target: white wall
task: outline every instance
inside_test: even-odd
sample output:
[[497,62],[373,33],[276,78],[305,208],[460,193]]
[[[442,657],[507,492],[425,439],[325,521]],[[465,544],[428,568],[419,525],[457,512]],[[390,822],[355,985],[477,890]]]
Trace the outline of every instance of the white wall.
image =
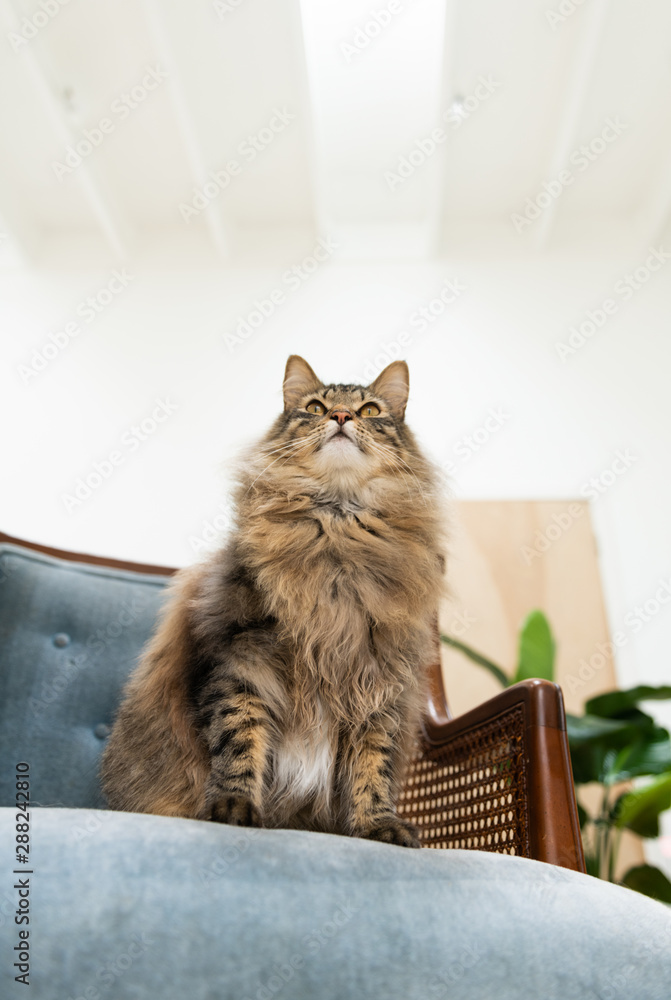
[[[281,380],[287,353],[303,353],[322,377],[338,381],[369,375],[397,350],[410,362],[412,386],[409,421],[433,456],[451,469],[455,495],[466,498],[558,498],[584,496],[590,478],[603,476],[603,490],[593,509],[611,628],[625,637],[616,659],[622,685],[670,680],[671,610],[653,601],[660,582],[671,578],[671,534],[669,468],[671,259],[627,300],[615,284],[648,254],[633,255],[612,240],[605,249],[532,257],[519,254],[473,255],[427,263],[359,264],[339,259],[337,249],[306,278],[286,280],[286,267],[221,269],[187,256],[150,256],[128,269],[134,279],[89,323],[79,304],[109,283],[111,269],[8,270],[0,276],[0,325],[3,360],[2,424],[5,429],[1,526],[7,532],[62,547],[157,563],[184,564],[194,559],[204,525],[224,510],[227,471],[239,448],[264,430],[281,406]],[[580,351],[562,361],[555,346],[608,296],[618,308]],[[223,337],[276,289],[285,298],[247,340],[228,350]],[[122,461],[88,498],[68,511],[63,497],[115,450]],[[20,368],[70,321],[81,330],[40,373],[21,376]],[[131,446],[129,430],[151,414],[160,398],[177,407],[146,439]],[[422,330],[418,310],[436,300],[446,281],[462,291]],[[636,460],[618,476],[608,472],[622,450]],[[648,621],[631,617],[648,600]],[[475,432],[483,446],[472,452],[467,437]],[[525,558],[543,558],[534,550],[535,538]],[[660,705],[660,717],[671,723],[669,712]]]

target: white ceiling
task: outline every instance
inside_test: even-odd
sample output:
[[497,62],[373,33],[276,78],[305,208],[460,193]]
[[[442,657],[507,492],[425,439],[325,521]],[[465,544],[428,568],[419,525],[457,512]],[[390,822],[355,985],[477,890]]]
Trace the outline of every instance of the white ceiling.
[[[213,0],[68,0],[0,0],[0,93],[0,245],[14,244],[33,263],[56,253],[69,237],[84,236],[105,243],[114,257],[129,257],[148,239],[201,237],[221,259],[236,262],[248,246],[281,248],[297,235],[306,244],[327,233],[350,255],[429,257],[443,252],[465,233],[497,229],[511,240],[543,248],[566,233],[578,240],[586,230],[624,224],[642,240],[649,240],[667,224],[671,202],[671,4],[666,0],[460,0]],[[510,218],[568,165],[575,180],[519,236]],[[241,170],[188,224],[180,214],[213,172],[235,159]],[[53,165],[105,117],[113,127],[77,168],[59,179]],[[128,112],[119,111],[124,94],[139,86],[152,66],[167,76]],[[417,145],[439,126],[446,138],[421,165]],[[413,149],[417,166],[402,183],[388,180]],[[609,119],[621,123],[622,133],[604,143],[600,138]],[[257,133],[262,147],[253,158],[240,145]],[[570,155],[583,144],[592,145],[592,161]]]

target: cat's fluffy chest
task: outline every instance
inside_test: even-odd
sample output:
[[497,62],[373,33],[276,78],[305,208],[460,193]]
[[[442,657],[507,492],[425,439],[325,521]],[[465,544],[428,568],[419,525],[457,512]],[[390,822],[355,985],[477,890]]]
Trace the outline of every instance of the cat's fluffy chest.
[[411,584],[410,566],[426,559],[426,548],[417,545],[417,539],[409,538],[398,519],[387,518],[382,512],[354,503],[313,502],[297,510],[281,510],[274,504],[272,511],[259,512],[246,527],[240,542],[244,558],[259,589],[266,610],[280,622],[280,637],[293,636],[303,648],[314,643],[334,655],[343,642],[360,656],[370,653],[369,625],[373,620],[380,629],[390,622],[396,630],[404,618],[410,620],[419,611],[417,588]]
[[316,698],[313,707],[314,722],[309,728],[290,728],[284,733],[273,754],[272,781],[270,791],[270,797],[276,809],[289,815],[299,810],[310,802],[314,813],[318,814],[329,809],[331,797],[335,756],[335,734],[321,700]]

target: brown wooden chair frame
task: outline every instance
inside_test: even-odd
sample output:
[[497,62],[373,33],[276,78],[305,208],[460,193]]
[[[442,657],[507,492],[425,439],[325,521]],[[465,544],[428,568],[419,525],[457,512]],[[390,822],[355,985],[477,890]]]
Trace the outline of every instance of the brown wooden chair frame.
[[[398,802],[398,813],[416,824],[422,842],[425,847],[477,849],[518,855],[584,872],[585,866],[569,753],[562,693],[558,685],[542,680],[528,680],[513,686],[458,718],[451,718],[445,695],[439,659],[430,671],[430,692],[422,732]],[[170,576],[175,569],[70,552],[19,539],[0,532],[0,540],[39,551],[57,558],[137,572]]]

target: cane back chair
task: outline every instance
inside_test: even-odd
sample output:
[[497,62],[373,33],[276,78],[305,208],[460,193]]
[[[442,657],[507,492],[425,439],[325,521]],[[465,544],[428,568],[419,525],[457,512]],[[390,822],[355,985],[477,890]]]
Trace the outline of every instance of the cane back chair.
[[[416,825],[422,845],[429,848],[460,848],[514,854],[585,872],[585,867],[569,756],[562,694],[559,686],[543,680],[528,680],[515,685],[458,718],[451,718],[446,700],[438,651],[431,671],[428,701],[421,732],[397,805],[398,813]],[[176,571],[172,568],[124,561],[65,551],[15,538],[0,532],[0,542],[23,546],[63,560],[168,577]]]

